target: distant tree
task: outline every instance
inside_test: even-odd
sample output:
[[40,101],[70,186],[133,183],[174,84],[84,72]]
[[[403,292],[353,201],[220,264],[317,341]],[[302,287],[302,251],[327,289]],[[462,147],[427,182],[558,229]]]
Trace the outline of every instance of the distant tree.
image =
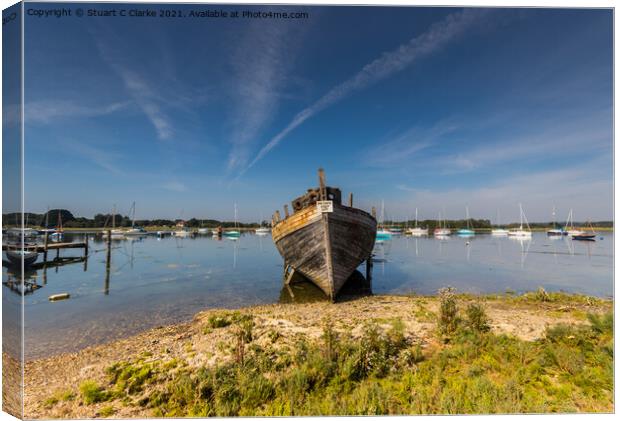
[[44,226],[48,228],[58,227],[62,221],[62,225],[69,223],[75,219],[75,218],[71,212],[65,209],[52,209],[42,215],[42,219],[40,225]]

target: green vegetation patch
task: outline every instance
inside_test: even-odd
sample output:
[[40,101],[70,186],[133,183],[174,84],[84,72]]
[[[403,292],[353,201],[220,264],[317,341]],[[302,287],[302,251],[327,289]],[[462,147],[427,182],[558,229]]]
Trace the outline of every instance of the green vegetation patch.
[[238,319],[235,329],[237,341],[231,361],[217,366],[192,369],[182,366],[171,372],[161,364],[143,363],[119,363],[109,369],[110,383],[106,391],[93,384],[88,387],[89,402],[95,402],[110,394],[126,402],[128,396],[141,392],[141,398],[130,403],[152,409],[152,415],[165,417],[345,415],[595,412],[613,412],[613,314],[588,315],[588,323],[581,325],[558,325],[547,329],[543,338],[536,341],[524,341],[512,336],[490,333],[489,320],[481,303],[469,303],[463,310],[454,291],[444,291],[437,321],[441,344],[427,350],[406,335],[403,323],[398,319],[391,319],[388,325],[369,322],[364,325],[360,335],[336,331],[330,320],[325,320],[321,337],[313,342],[301,334],[291,349],[276,349],[271,342],[263,347],[252,341],[252,318]]

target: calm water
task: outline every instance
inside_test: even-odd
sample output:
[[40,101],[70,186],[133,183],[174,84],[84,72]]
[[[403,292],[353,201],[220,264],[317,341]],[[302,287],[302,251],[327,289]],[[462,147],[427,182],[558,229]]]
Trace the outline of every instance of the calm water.
[[[110,274],[106,283],[105,244],[91,235],[90,254],[86,270],[82,262],[28,273],[29,279],[44,286],[25,297],[26,357],[33,358],[74,350],[138,332],[148,328],[190,319],[196,312],[208,308],[241,306],[290,301],[290,295],[282,286],[282,260],[269,237],[248,234],[235,241],[224,238],[218,241],[209,236],[198,236],[194,238],[154,237],[113,242]],[[408,293],[433,294],[441,287],[452,286],[463,292],[503,292],[508,289],[518,292],[532,290],[542,286],[548,290],[560,290],[610,297],[613,292],[613,234],[600,234],[595,242],[580,242],[562,238],[552,239],[543,234],[535,234],[530,242],[482,235],[467,239],[455,237],[447,239],[400,237],[376,244],[372,286],[373,293]],[[294,288],[296,299],[318,295],[316,289],[302,285]],[[64,292],[72,294],[69,300],[49,302],[47,296]],[[61,251],[61,256],[80,256],[80,250]],[[4,285],[3,294],[4,303],[12,292]],[[12,275],[3,267],[3,281]],[[81,240],[81,235],[74,235],[73,240]]]

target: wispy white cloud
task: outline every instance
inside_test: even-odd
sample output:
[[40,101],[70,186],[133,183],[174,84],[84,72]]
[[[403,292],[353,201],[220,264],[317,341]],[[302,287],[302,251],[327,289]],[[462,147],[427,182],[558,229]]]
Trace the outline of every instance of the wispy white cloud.
[[568,212],[568,208],[574,208],[577,216],[582,220],[589,218],[600,219],[611,218],[613,206],[612,196],[613,186],[611,175],[604,172],[605,165],[598,159],[589,161],[583,162],[581,168],[574,168],[549,171],[529,171],[522,174],[490,181],[482,186],[472,187],[459,187],[443,189],[425,189],[403,184],[395,187],[405,193],[404,199],[390,203],[392,211],[401,214],[408,215],[415,206],[424,211],[423,218],[432,218],[438,210],[445,208],[449,218],[463,217],[465,203],[468,204],[472,217],[495,219],[496,211],[500,209],[503,222],[515,221],[519,218],[518,203],[522,202],[530,221],[550,221],[552,207],[557,206],[558,215]]
[[461,34],[483,15],[486,11],[479,9],[467,9],[461,12],[449,15],[443,20],[431,26],[429,30],[401,45],[394,50],[385,53],[380,57],[369,63],[351,78],[336,86],[312,105],[299,112],[288,125],[268,142],[259,152],[252,162],[242,171],[240,176],[259,161],[276,146],[292,131],[314,115],[347,97],[357,91],[361,90],[402,70],[409,66],[421,56],[434,52]]
[[125,175],[125,173],[118,165],[122,159],[122,155],[111,151],[90,145],[83,140],[78,141],[66,139],[61,140],[62,149],[67,153],[72,154],[76,154],[82,158],[87,160],[90,162],[114,175]]
[[419,126],[415,126],[403,132],[391,137],[384,139],[374,146],[368,149],[362,153],[362,161],[368,165],[379,167],[390,167],[396,164],[400,164],[411,159],[424,150],[431,147],[439,142],[444,136],[457,130],[458,126],[449,121],[442,121],[429,128],[424,128]]
[[512,163],[520,163],[526,166],[530,159],[547,159],[554,156],[559,159],[571,155],[580,155],[586,153],[595,153],[599,155],[611,152],[612,144],[611,120],[607,126],[604,121],[605,117],[611,115],[611,110],[597,112],[590,116],[583,116],[570,122],[564,121],[556,121],[540,123],[532,119],[523,126],[531,125],[535,127],[537,131],[510,135],[503,135],[498,139],[489,139],[481,144],[478,141],[477,146],[464,148],[459,151],[429,162],[445,174],[464,172],[480,169],[493,165]]
[[93,106],[82,103],[76,100],[41,100],[32,102],[25,104],[25,120],[26,124],[34,123],[35,124],[52,122],[59,119],[82,117],[94,117],[106,115],[125,109],[129,104],[129,102],[117,102],[101,106]]
[[175,192],[184,192],[188,190],[187,186],[184,184],[180,182],[176,181],[171,181],[163,184],[161,187],[167,190]]
[[164,111],[163,104],[164,102],[156,90],[151,87],[145,78],[125,64],[126,59],[132,55],[125,55],[126,51],[122,50],[123,56],[114,48],[102,41],[103,37],[95,37],[99,52],[102,58],[115,72],[122,80],[129,94],[133,99],[154,127],[159,138],[163,140],[169,139],[173,136],[174,132],[173,126],[169,117]]
[[253,22],[247,29],[232,56],[232,61],[234,86],[231,90],[233,97],[233,113],[231,124],[232,130],[230,138],[232,149],[228,158],[228,169],[233,170],[245,167],[249,159],[250,151],[260,132],[271,119],[278,107],[283,95],[281,91],[289,79],[288,72],[294,59],[296,49],[293,44],[291,34],[292,27],[283,22],[276,23],[266,26],[259,22]]

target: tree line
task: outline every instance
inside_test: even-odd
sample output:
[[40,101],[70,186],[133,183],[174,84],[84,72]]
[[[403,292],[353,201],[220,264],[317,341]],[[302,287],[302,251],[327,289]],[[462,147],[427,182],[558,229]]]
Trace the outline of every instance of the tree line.
[[[132,221],[130,217],[120,214],[108,214],[98,213],[92,218],[80,217],[76,217],[69,211],[65,209],[53,209],[43,214],[29,213],[24,213],[24,222],[26,226],[32,227],[55,228],[61,226],[68,228],[100,228],[111,227],[113,222],[116,227],[132,227]],[[198,220],[200,219],[192,218],[188,220],[174,219],[140,219],[135,220],[135,225],[143,227],[152,226],[164,226],[173,227],[182,221],[186,227],[193,228],[205,227],[208,228],[215,228],[221,226],[225,228],[234,227],[235,221],[223,221],[212,219]],[[3,215],[3,226],[12,226],[21,225],[22,216],[21,213],[9,213]],[[242,228],[256,228],[260,226],[259,222],[245,223],[238,223],[236,225]],[[263,225],[268,225],[268,221],[263,221]]]
[[[98,213],[92,218],[76,217],[67,209],[53,209],[43,214],[29,213],[24,213],[24,222],[26,226],[35,227],[54,228],[60,226],[71,228],[100,228],[111,227],[113,219],[115,227],[130,227],[132,223],[131,217],[120,214],[110,214]],[[191,228],[215,228],[220,226],[227,228],[236,226],[234,221],[223,221],[212,219],[202,220],[195,218],[183,221],[185,226]],[[135,225],[145,227],[154,226],[172,227],[183,220],[177,219],[141,219],[135,221]],[[8,213],[3,215],[3,226],[14,226],[21,225],[22,213]],[[499,226],[493,224],[487,219],[472,219],[469,220],[469,227],[476,229],[491,229]],[[403,228],[415,226],[415,220],[399,221],[386,220],[383,225],[387,227],[399,227]],[[452,229],[464,228],[468,226],[466,218],[458,220],[445,220],[445,227]],[[439,221],[430,219],[417,221],[418,226],[431,229],[440,227]],[[267,226],[271,223],[265,220],[262,224],[258,222],[246,223],[236,223],[240,228],[256,228],[261,225]],[[591,226],[609,228],[613,227],[613,221],[594,221]],[[545,228],[553,226],[553,222],[535,222],[528,225],[532,228]],[[510,223],[500,226],[510,228],[518,227],[520,223]],[[585,222],[575,222],[574,226],[583,227],[589,224]],[[563,228],[563,223],[557,225]],[[444,226],[444,220],[440,226]]]

